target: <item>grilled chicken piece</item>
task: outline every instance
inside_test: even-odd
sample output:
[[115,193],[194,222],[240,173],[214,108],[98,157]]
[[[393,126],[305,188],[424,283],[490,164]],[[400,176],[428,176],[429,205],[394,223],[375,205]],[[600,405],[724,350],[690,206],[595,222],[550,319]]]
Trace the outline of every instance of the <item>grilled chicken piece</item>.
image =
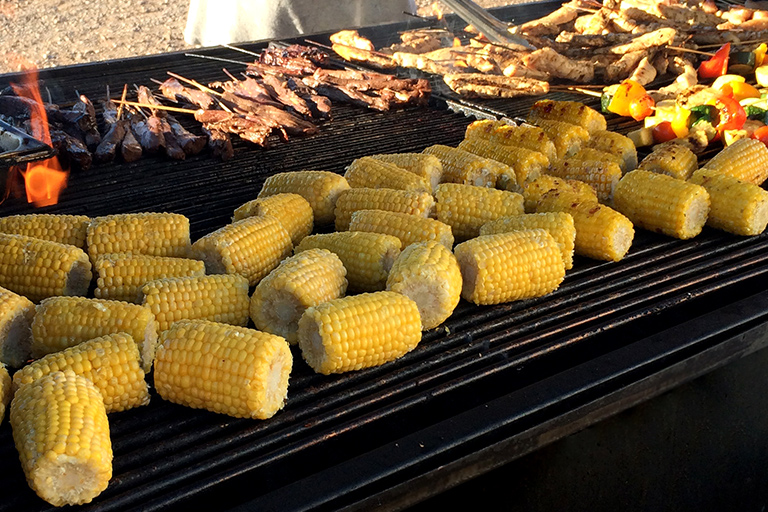
[[455,92],[463,96],[470,97],[496,98],[546,94],[549,90],[549,83],[533,79],[518,77],[509,77],[476,73],[458,73],[446,75],[443,78],[446,84]]
[[335,33],[330,36],[330,41],[334,44],[339,44],[348,47],[371,51],[375,51],[375,48],[372,42],[368,39],[363,37],[355,30],[342,30]]
[[531,68],[541,72],[547,73],[551,76],[571,80],[578,83],[589,83],[594,79],[595,71],[594,66],[591,62],[574,60],[559,54],[550,48],[543,48],[533,52],[522,59],[526,65]]

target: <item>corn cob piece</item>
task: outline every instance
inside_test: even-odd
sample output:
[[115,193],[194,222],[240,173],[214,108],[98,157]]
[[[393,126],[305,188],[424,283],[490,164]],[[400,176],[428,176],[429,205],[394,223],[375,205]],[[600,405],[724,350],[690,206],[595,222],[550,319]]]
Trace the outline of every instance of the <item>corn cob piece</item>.
[[11,404],[10,417],[14,440],[28,484],[42,499],[55,506],[74,505],[89,503],[107,487],[112,474],[112,450],[107,415],[102,397],[96,386],[87,378],[68,372],[54,372],[20,388],[16,393]]
[[643,159],[638,168],[638,169],[667,175],[680,180],[688,180],[692,174],[698,167],[698,162],[697,157],[691,150],[684,146],[679,144],[670,144],[656,149]]
[[557,159],[561,160],[575,154],[586,144],[590,137],[589,131],[579,126],[561,121],[541,119],[537,119],[533,124],[541,128],[546,134],[555,146],[557,154]]
[[298,244],[303,237],[311,234],[314,223],[313,210],[308,201],[300,195],[291,193],[281,193],[263,198],[250,201],[242,205],[235,210],[232,221],[235,222],[251,216],[268,215],[276,218],[290,235],[293,245]]
[[144,254],[158,256],[187,257],[190,249],[190,226],[189,219],[183,215],[170,213],[137,213],[104,216],[93,219],[88,227],[87,234],[88,253],[93,263],[102,254],[123,253]]
[[615,164],[624,172],[626,172],[624,168],[625,162],[620,156],[611,154],[594,148],[582,147],[577,153],[568,159],[568,160],[572,162],[576,161],[581,162],[593,161],[602,162],[606,162]]
[[378,366],[397,359],[415,348],[421,339],[422,329],[418,307],[414,301],[404,295],[388,291],[382,291],[340,298],[307,309],[299,321],[299,344],[304,359],[316,372],[324,374],[340,373]]
[[192,246],[191,252],[194,258],[205,261],[206,271],[211,274],[239,274],[248,279],[250,285],[254,285],[278,265],[281,260],[289,256],[293,247],[290,235],[278,220],[270,216],[261,216],[247,218],[225,226],[197,240]]
[[251,329],[201,320],[184,320],[176,323],[161,335],[154,375],[155,387],[162,398],[178,404],[242,418],[266,419],[271,417],[284,406],[287,397],[288,383],[293,361],[289,345],[283,338]]
[[[474,154],[463,150],[443,145],[434,145],[426,148],[423,153],[436,156],[441,162],[443,167],[443,173],[441,181],[445,183],[457,183],[487,187],[494,187],[501,175],[505,174],[508,181],[510,173],[514,176],[514,171],[504,164]],[[515,186],[517,181],[509,186]]]
[[624,176],[617,187],[614,198],[615,208],[629,218],[636,226],[680,239],[692,238],[700,233],[706,222],[710,204],[709,195],[704,187],[664,175],[638,169]]
[[462,297],[466,300],[478,305],[489,305],[542,296],[557,289],[564,278],[565,272],[562,254],[554,239],[544,229],[535,229],[481,236],[457,245],[454,252],[460,267],[463,280]]
[[539,152],[520,147],[495,143],[490,141],[475,138],[473,139],[466,139],[459,144],[458,148],[480,156],[498,161],[508,166],[514,170],[517,185],[523,186],[527,182],[536,178],[544,172],[550,163],[547,157]]
[[354,211],[371,209],[398,212],[424,217],[429,217],[435,204],[434,197],[430,193],[397,190],[391,189],[372,189],[361,188],[347,190],[341,194],[336,204],[335,215],[336,219],[335,226],[338,231],[348,230],[352,215]]
[[573,218],[568,212],[541,212],[501,218],[484,224],[480,230],[480,236],[529,229],[544,229],[553,237],[561,251],[566,271],[573,267],[573,259],[576,231]]
[[622,168],[626,173],[636,168],[638,163],[637,150],[635,144],[627,136],[614,132],[606,130],[591,132],[589,138],[583,145],[583,147],[593,148],[611,154],[620,156],[624,162]]
[[430,186],[430,191],[435,189],[440,182],[443,172],[442,164],[436,156],[422,153],[397,153],[393,154],[382,154],[372,155],[372,158],[393,164],[407,171],[415,174],[424,180]]
[[89,217],[82,215],[29,214],[25,215],[16,215],[0,218],[0,233],[15,234],[23,235],[64,244],[73,245],[81,249],[85,248],[87,226],[90,221]]
[[150,309],[140,305],[117,301],[76,297],[51,297],[41,302],[36,309],[36,313],[31,326],[32,334],[32,357],[39,358],[50,353],[57,352],[94,338],[123,331],[132,336],[138,347],[142,357],[142,367],[145,372],[149,372],[154,356],[157,339],[157,323]]
[[607,123],[605,117],[599,112],[579,102],[569,101],[545,100],[539,100],[532,107],[527,118],[534,121],[543,120],[552,120],[564,122],[580,126],[591,133],[607,129]]
[[35,305],[27,298],[4,288],[0,287],[0,364],[4,363],[14,368],[20,368],[30,358],[31,344],[30,326],[35,313]]
[[757,139],[741,139],[726,147],[701,167],[713,170],[729,175],[746,182],[761,185],[768,177],[768,147]]
[[421,217],[404,213],[375,210],[360,210],[353,213],[349,227],[349,231],[358,231],[380,233],[391,235],[400,239],[403,248],[413,243],[434,240],[450,249],[453,247],[454,239],[450,226],[434,219]]
[[465,139],[471,139],[476,138],[488,140],[495,143],[520,147],[539,152],[545,155],[550,162],[557,160],[557,152],[554,144],[540,127],[529,125],[513,126],[502,121],[481,120],[470,123],[465,133]]
[[1,424],[5,416],[5,412],[13,396],[12,380],[5,365],[0,362],[0,422]]
[[31,300],[36,302],[48,297],[62,295],[86,295],[92,277],[91,264],[86,253],[77,247],[20,235],[0,234],[0,286],[25,296]]
[[708,191],[710,198],[710,209],[706,225],[732,233],[745,236],[758,235],[764,231],[768,222],[768,192],[755,184],[744,182],[731,176],[707,169],[700,169],[694,173],[689,182],[702,186]]
[[421,320],[423,330],[431,329],[438,326],[448,318],[459,303],[462,285],[461,273],[457,260],[449,248],[434,241],[426,241],[413,244],[405,248],[395,262],[388,276],[386,289],[407,296],[417,304]]
[[448,183],[439,185],[436,192],[438,220],[450,226],[456,240],[463,240],[477,236],[481,226],[487,222],[501,217],[520,214],[524,212],[522,195],[512,192],[459,184]]
[[102,396],[107,413],[122,411],[148,404],[150,399],[144,372],[141,367],[140,355],[136,343],[130,335],[125,333],[116,333],[89,340],[59,352],[49,354],[31,363],[15,373],[13,379],[14,390],[19,388],[53,372],[70,370],[94,383]]
[[148,308],[156,318],[158,333],[169,329],[174,322],[184,319],[201,319],[241,326],[246,326],[249,316],[249,287],[247,279],[237,274],[228,274],[224,275],[214,275],[160,279],[148,282],[142,289],[143,298],[142,305]]
[[327,249],[338,256],[347,270],[347,278],[350,289],[357,291],[376,291],[385,289],[387,277],[394,261],[400,253],[402,245],[397,237],[385,234],[353,231],[311,235],[305,238],[295,249],[296,254],[311,249]]
[[344,175],[351,188],[385,188],[423,192],[431,192],[432,188],[427,182],[415,174],[407,171],[393,164],[369,157],[363,157],[354,160],[348,167]]
[[124,254],[109,254],[101,256],[96,260],[95,270],[97,274],[97,286],[94,291],[95,298],[117,300],[134,303],[141,303],[143,297],[142,288],[147,282],[163,278],[205,276],[205,265],[202,261],[183,258]]
[[542,176],[526,184],[522,192],[525,201],[524,205],[526,213],[532,213],[536,212],[537,204],[544,195],[552,190],[556,193],[566,193],[572,195],[580,202],[593,201],[597,201],[597,195],[593,187],[586,183],[581,181],[561,178],[549,175],[542,175]]
[[257,285],[250,300],[250,316],[257,329],[283,337],[290,343],[294,344],[298,342],[298,323],[301,316],[307,308],[343,296],[347,289],[346,270],[342,262],[336,254],[324,249],[310,249],[285,260]]
[[293,193],[301,195],[309,202],[312,208],[315,224],[326,224],[334,222],[334,210],[336,202],[341,193],[350,187],[344,177],[328,171],[319,171],[306,170],[302,171],[278,173],[267,178],[257,197],[262,198],[281,193]]
[[575,161],[570,158],[559,162],[550,167],[547,173],[556,177],[581,181],[591,186],[595,191],[600,202],[609,203],[613,200],[614,191],[618,183],[622,176],[622,172],[617,164],[603,161]]

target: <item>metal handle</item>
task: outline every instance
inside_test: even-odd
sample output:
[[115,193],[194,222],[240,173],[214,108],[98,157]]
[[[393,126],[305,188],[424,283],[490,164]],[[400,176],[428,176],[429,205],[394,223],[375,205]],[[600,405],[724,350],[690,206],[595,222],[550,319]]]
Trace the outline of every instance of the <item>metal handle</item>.
[[479,29],[490,41],[500,44],[521,46],[526,49],[535,50],[533,46],[521,37],[510,33],[507,25],[492,15],[486,10],[471,0],[443,0],[448,6],[456,12],[461,18]]

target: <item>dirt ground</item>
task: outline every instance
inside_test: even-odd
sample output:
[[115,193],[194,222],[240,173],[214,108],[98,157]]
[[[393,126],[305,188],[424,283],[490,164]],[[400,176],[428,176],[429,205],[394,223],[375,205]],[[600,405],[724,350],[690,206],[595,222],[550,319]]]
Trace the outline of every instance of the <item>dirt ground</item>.
[[[30,62],[40,69],[81,63],[182,50],[195,47],[185,43],[182,34],[187,17],[188,2],[181,0],[10,0],[0,0],[0,74],[19,70],[23,62]],[[485,7],[491,7],[528,2],[532,0],[478,0],[477,3]],[[429,15],[433,13],[431,6],[434,0],[417,0],[420,15]],[[451,11],[442,5],[443,12]]]

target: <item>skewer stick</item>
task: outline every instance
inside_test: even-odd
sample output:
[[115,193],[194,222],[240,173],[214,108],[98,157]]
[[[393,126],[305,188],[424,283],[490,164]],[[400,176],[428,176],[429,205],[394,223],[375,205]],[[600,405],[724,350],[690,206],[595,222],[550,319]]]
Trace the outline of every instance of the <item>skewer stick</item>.
[[[116,114],[116,118],[120,121],[121,117],[123,109],[123,104],[119,104]],[[128,87],[125,83],[121,98],[121,101],[125,101],[127,94]]]
[[246,54],[257,57],[261,57],[262,56],[258,53],[252,52],[248,50],[231,45],[227,44],[221,44],[223,47]]
[[209,88],[192,79],[189,79],[175,73],[168,71],[167,74],[172,77],[190,84],[196,87],[202,91],[214,95],[221,96],[222,93]]
[[193,57],[224,62],[235,64],[245,65],[246,66],[251,63],[228,59],[210,56],[196,54],[186,53],[184,55],[189,57]]
[[[762,43],[768,43],[768,40],[764,39],[757,39],[753,40],[741,41],[737,44],[739,46],[747,44]],[[722,47],[724,43],[712,43],[714,44],[698,45],[699,48],[718,48]]]
[[164,110],[181,113],[195,114],[198,110],[187,109],[162,105],[154,105],[136,102],[121,100],[114,100],[117,104],[121,105],[126,105],[140,108],[144,108]]
[[668,49],[680,51],[697,54],[711,57],[715,55],[714,53],[701,51],[687,48],[683,47],[680,47],[668,45],[665,47]]
[[[574,91],[586,95],[594,97],[601,97],[603,93],[596,91],[580,87],[570,86],[565,86],[561,88],[556,88],[553,90],[561,90]],[[550,90],[554,89],[551,86]]]

